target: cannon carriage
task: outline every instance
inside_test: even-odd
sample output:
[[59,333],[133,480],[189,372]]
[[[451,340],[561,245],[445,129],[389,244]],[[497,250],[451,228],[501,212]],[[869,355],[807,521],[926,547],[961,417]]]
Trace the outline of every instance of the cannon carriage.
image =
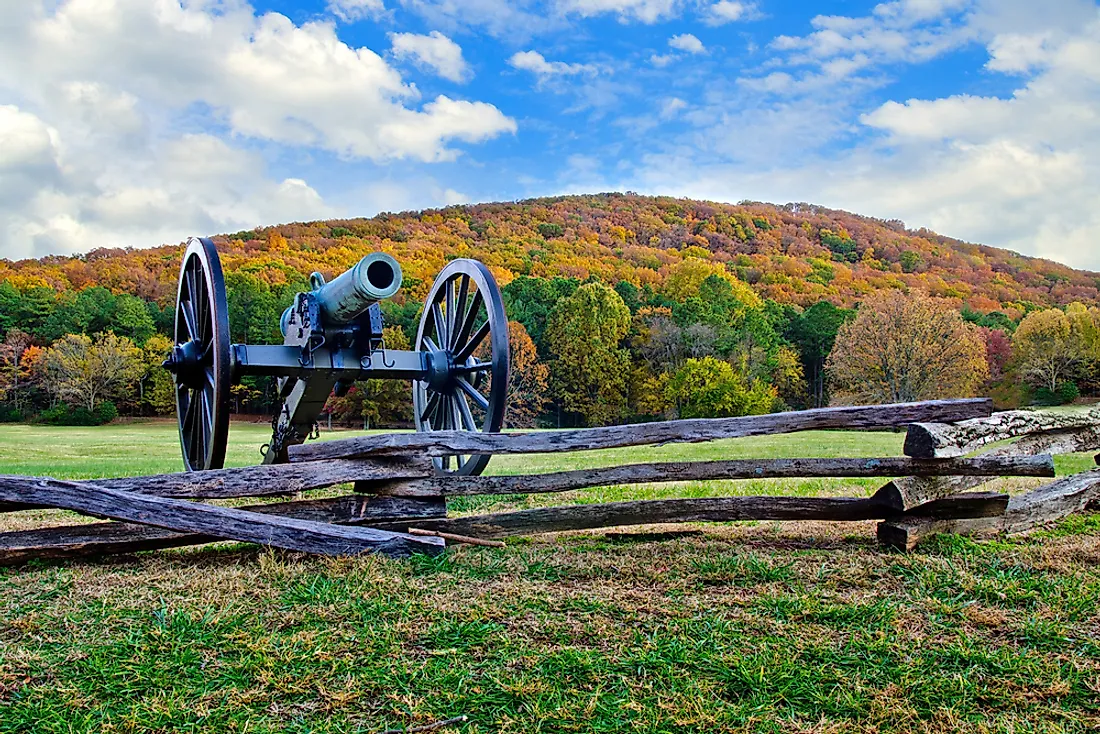
[[[499,432],[503,425],[509,378],[508,327],[500,291],[490,270],[480,262],[464,259],[451,260],[438,275],[426,299],[412,350],[387,349],[383,336],[383,319],[379,302],[397,293],[403,280],[400,265],[390,256],[376,251],[330,282],[316,272],[309,277],[311,290],[298,294],[282,316],[280,326],[285,341],[280,345],[231,344],[225,284],[216,247],[208,238],[191,238],[182,259],[175,312],[175,346],[164,364],[174,378],[181,448],[187,471],[218,469],[224,465],[229,426],[230,387],[246,375],[277,377],[279,408],[272,421],[272,440],[263,448],[264,464],[286,463],[289,448],[311,436],[330,394],[345,395],[355,381],[375,378],[411,380],[414,418],[417,432],[448,431]],[[489,455],[459,455],[432,458],[438,473],[471,476],[484,471]]]

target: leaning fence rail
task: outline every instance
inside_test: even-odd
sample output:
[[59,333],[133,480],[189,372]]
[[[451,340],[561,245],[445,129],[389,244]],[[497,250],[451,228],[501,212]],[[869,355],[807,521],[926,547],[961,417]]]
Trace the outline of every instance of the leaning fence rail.
[[[0,476],[0,513],[46,507],[67,509],[109,521],[0,533],[0,565],[13,565],[34,558],[58,558],[129,552],[233,540],[328,555],[376,552],[394,556],[440,552],[445,537],[487,540],[516,535],[645,524],[750,520],[879,521],[877,538],[886,545],[908,550],[930,535],[945,532],[976,534],[1021,532],[1081,510],[1100,497],[1100,469],[1068,477],[1015,497],[973,490],[996,476],[1054,477],[1053,454],[1100,450],[1100,411],[1067,415],[1022,411],[994,414],[989,399],[971,399],[878,406],[831,408],[735,418],[687,420],[577,430],[498,434],[447,432],[358,437],[292,447],[288,464],[152,476],[73,482],[34,477]],[[430,457],[454,454],[542,453],[704,441],[820,429],[880,430],[906,427],[905,457],[817,459],[748,459],[637,464],[519,476],[434,476]],[[553,493],[598,486],[713,479],[736,480],[776,477],[882,477],[889,480],[871,497],[713,497],[572,505],[459,517],[447,516],[447,498],[456,496]],[[355,494],[315,499],[300,498],[301,493],[353,482]],[[205,502],[246,497],[293,499],[231,508]],[[1013,444],[988,449],[990,443],[1016,438]]]

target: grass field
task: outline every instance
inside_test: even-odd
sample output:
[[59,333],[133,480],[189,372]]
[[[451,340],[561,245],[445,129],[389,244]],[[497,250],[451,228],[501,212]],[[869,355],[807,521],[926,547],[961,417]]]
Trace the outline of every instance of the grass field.
[[[1100,515],[1084,515],[1027,538],[987,543],[946,537],[908,556],[880,551],[873,542],[873,523],[748,523],[697,526],[704,534],[668,540],[616,539],[599,532],[510,540],[507,549],[459,548],[438,559],[317,559],[236,545],[0,570],[0,732],[200,731],[267,732],[374,732],[467,714],[464,732],[948,732],[1082,732],[1100,729]],[[0,426],[0,471],[80,478],[175,471],[179,465],[174,423],[134,423],[90,429]],[[660,459],[899,455],[903,435],[830,432],[584,454],[497,458],[491,472],[541,471]],[[869,494],[878,480],[770,480],[601,488],[527,500],[515,496],[456,505],[457,512],[617,499],[728,494]],[[256,464],[267,426],[233,424],[229,464]],[[1091,455],[1059,458],[1060,474],[1091,467]],[[0,514],[0,530],[28,526],[28,513]],[[1043,480],[1006,480],[996,486],[1016,492]]]

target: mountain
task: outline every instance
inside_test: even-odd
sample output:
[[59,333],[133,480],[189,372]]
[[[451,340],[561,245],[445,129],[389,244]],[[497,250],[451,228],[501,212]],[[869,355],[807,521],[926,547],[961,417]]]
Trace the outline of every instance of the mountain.
[[[1034,307],[1100,302],[1100,275],[990,246],[967,243],[923,229],[909,231],[901,221],[876,219],[807,204],[719,203],[625,193],[566,196],[378,215],[374,218],[287,224],[215,237],[226,272],[248,273],[275,288],[297,287],[313,269],[331,276],[349,267],[366,252],[381,249],[396,256],[406,275],[405,299],[418,303],[443,263],[455,257],[474,257],[490,265],[503,285],[518,276],[598,279],[613,285],[621,281],[660,291],[671,266],[689,256],[720,263],[764,298],[805,307],[822,300],[849,307],[878,288],[918,288],[982,314],[999,310],[1015,320]],[[166,305],[174,302],[180,247],[173,245],[144,249],[92,249],[85,254],[18,261],[0,260],[0,279],[21,290],[42,286],[64,292],[97,285]]]

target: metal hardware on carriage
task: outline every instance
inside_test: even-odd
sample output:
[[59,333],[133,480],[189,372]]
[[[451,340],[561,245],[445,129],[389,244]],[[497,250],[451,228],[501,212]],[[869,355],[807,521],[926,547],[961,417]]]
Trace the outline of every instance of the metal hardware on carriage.
[[[497,432],[502,428],[509,380],[508,330],[500,291],[489,269],[475,260],[453,260],[443,268],[429,292],[412,351],[387,349],[383,337],[384,322],[379,302],[396,294],[403,280],[399,264],[386,253],[372,253],[329,283],[319,272],[310,276],[311,291],[298,294],[279,320],[284,339],[281,345],[231,344],[225,286],[217,250],[208,238],[191,238],[181,264],[175,320],[175,345],[164,365],[174,376],[183,460],[188,471],[222,467],[226,450],[231,386],[246,376],[275,376],[280,407],[273,418],[272,439],[264,452],[264,463],[286,462],[288,447],[309,438],[330,394],[345,395],[355,381],[367,379],[405,379],[413,383],[414,422],[418,431],[453,430]],[[434,459],[438,471],[470,475],[482,472],[489,456],[471,455]]]

